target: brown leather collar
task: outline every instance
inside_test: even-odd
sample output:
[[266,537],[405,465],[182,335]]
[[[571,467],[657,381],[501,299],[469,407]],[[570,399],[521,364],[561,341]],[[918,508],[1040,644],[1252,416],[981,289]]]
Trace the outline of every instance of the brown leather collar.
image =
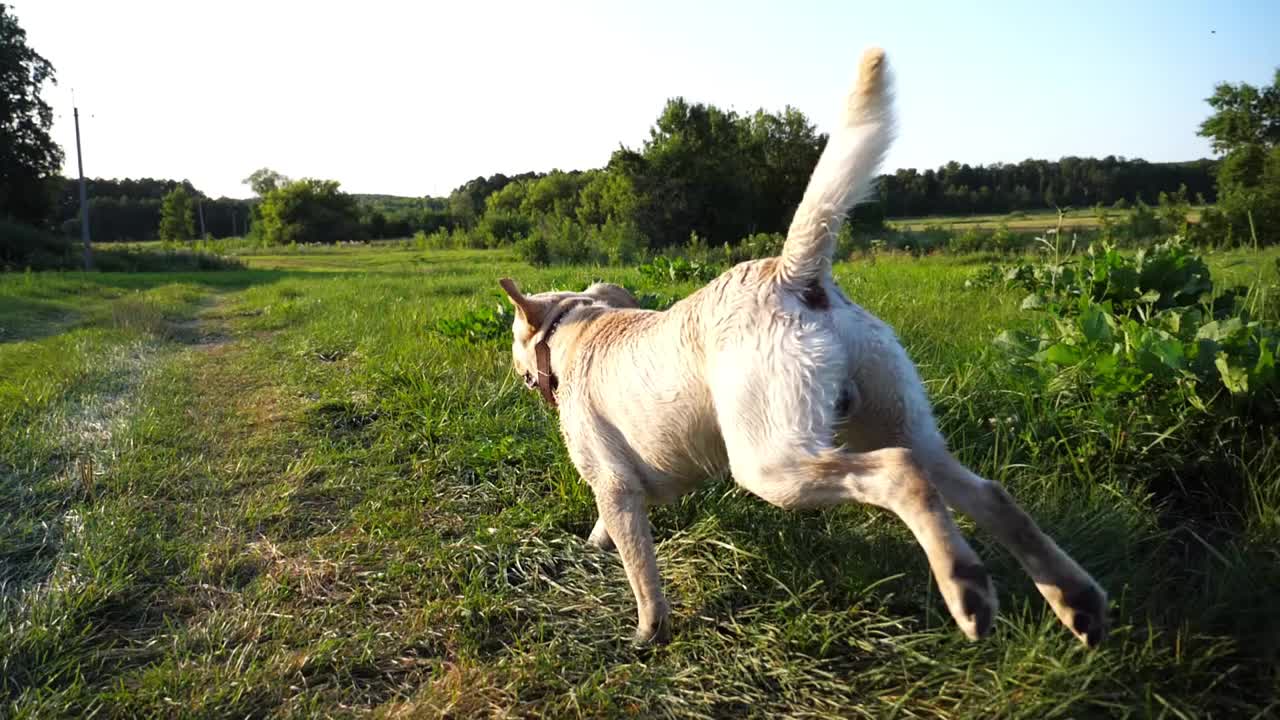
[[552,407],[557,407],[558,404],[555,393],[558,388],[558,379],[551,369],[549,341],[558,328],[562,319],[570,312],[566,310],[555,319],[534,348],[535,353],[537,376],[536,380],[537,386],[544,400]]
[[549,342],[565,318],[577,308],[592,305],[592,300],[579,299],[568,304],[552,321],[534,348],[537,374],[536,383],[541,395],[547,403],[553,407],[558,407],[558,402],[556,397],[559,381],[551,367],[551,354]]

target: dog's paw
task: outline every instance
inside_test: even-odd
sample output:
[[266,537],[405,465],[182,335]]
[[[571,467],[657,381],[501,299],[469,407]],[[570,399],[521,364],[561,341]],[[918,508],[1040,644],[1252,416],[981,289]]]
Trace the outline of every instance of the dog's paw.
[[597,522],[595,526],[587,539],[587,543],[591,546],[604,551],[611,551],[615,549],[615,545],[613,540],[607,531],[602,522]]
[[944,596],[953,617],[966,637],[971,640],[976,640],[986,637],[991,633],[998,610],[998,602],[994,587],[984,566],[979,563],[956,564],[950,579],[951,588],[944,589]]
[[1044,592],[1052,608],[1063,624],[1084,644],[1090,648],[1097,647],[1105,637],[1107,628],[1107,600],[1105,592],[1091,579],[1086,577],[1082,582],[1068,589],[1053,588],[1053,592],[1048,591]]
[[665,611],[657,619],[641,623],[637,628],[633,641],[633,645],[638,648],[667,643],[671,640],[672,635],[670,613]]

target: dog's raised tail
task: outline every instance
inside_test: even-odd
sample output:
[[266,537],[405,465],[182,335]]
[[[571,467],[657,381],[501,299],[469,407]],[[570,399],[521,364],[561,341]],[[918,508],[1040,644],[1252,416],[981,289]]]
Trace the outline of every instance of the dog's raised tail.
[[783,282],[797,287],[811,284],[829,265],[834,252],[837,233],[848,211],[870,193],[875,175],[892,141],[893,130],[891,83],[885,52],[877,47],[863,52],[857,81],[849,95],[842,120],[832,133],[811,177],[805,193],[793,219],[781,254],[780,275]]

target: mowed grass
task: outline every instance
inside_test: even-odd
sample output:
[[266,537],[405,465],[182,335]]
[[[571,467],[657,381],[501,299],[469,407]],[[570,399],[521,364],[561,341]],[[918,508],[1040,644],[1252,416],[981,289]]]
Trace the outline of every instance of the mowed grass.
[[[1104,648],[1086,652],[1061,628],[1010,556],[964,522],[1001,588],[1002,616],[992,639],[968,644],[952,626],[908,531],[887,513],[854,505],[817,512],[782,512],[718,480],[653,516],[663,578],[677,618],[671,645],[639,651],[629,647],[635,605],[616,556],[586,547],[594,504],[564,452],[553,412],[511,375],[506,340],[473,343],[434,332],[434,323],[501,301],[495,279],[511,274],[527,289],[577,288],[603,278],[642,292],[682,295],[693,285],[654,287],[627,268],[531,268],[500,252],[427,253],[392,245],[245,256],[253,271],[186,275],[37,274],[0,277],[0,717],[478,717],[1266,717],[1276,712],[1280,608],[1280,446],[1219,447],[1205,437],[1206,452],[1244,467],[1254,497],[1230,528],[1211,537],[1169,515],[1140,466],[1080,466],[1073,448],[1104,429],[1064,426],[990,346],[995,333],[1027,322],[1018,293],[963,288],[973,260],[888,258],[837,266],[848,295],[896,326],[929,385],[944,430],[968,465],[1002,482],[1112,594],[1114,628]],[[1236,283],[1276,284],[1276,253],[1214,255],[1213,266]]]

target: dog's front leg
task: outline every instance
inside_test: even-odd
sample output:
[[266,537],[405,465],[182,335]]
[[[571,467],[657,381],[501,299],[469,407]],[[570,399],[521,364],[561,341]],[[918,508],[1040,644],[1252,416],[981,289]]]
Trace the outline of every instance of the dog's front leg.
[[[618,551],[637,602],[638,622],[635,639],[637,645],[669,641],[671,632],[669,606],[662,592],[654,545],[648,521],[645,499],[642,494],[614,483],[602,484],[593,487],[600,516],[597,529],[603,526],[605,539],[612,539]],[[593,539],[598,535],[593,531]]]

